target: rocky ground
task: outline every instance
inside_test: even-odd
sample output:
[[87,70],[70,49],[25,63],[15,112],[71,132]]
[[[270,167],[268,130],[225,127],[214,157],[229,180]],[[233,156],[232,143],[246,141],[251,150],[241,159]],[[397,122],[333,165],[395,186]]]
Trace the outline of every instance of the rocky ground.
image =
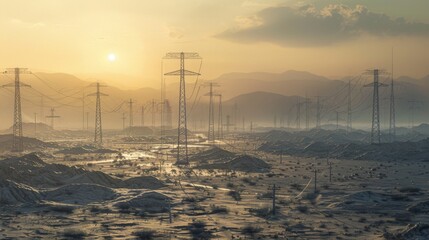
[[[301,157],[259,150],[268,141],[260,136],[231,136],[214,148],[204,144],[194,144],[190,146],[192,169],[175,166],[174,152],[154,141],[136,144],[112,138],[104,148],[114,151],[91,151],[74,154],[60,150],[88,150],[88,147],[77,148],[76,144],[61,143],[58,148],[45,150],[41,153],[15,157],[5,156],[0,162],[0,239],[49,239],[53,238],[120,239],[286,239],[424,239],[428,235],[429,209],[428,195],[429,163],[422,160],[374,159],[345,159],[322,157]],[[275,189],[275,211],[273,211],[273,189]]]

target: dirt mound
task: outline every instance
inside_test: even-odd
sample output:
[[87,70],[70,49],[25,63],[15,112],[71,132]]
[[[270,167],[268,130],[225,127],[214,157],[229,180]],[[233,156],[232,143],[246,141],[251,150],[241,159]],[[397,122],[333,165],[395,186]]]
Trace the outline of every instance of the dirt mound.
[[[24,147],[27,150],[35,151],[44,149],[49,148],[53,148],[57,147],[57,145],[52,143],[47,143],[34,138],[24,137],[22,137],[23,141]],[[0,152],[9,151],[12,149],[13,139],[13,135],[9,134],[7,135],[0,135]]]
[[86,146],[80,146],[69,148],[64,149],[56,152],[56,154],[100,154],[117,153],[117,151],[108,149],[98,148],[88,145],[84,145]]
[[31,187],[24,184],[20,184],[9,180],[4,180],[0,179],[0,204],[8,204],[31,203],[36,203],[42,199],[40,193],[36,190]]
[[427,224],[423,224],[417,223],[419,224],[409,224],[406,229],[399,233],[395,234],[388,233],[384,234],[385,239],[388,240],[395,240],[399,239],[404,240],[424,240],[428,239],[429,233],[429,225]]
[[400,209],[404,206],[401,202],[393,200],[393,196],[391,195],[369,191],[361,191],[363,192],[358,192],[341,197],[337,203],[330,204],[329,207],[334,208],[359,212],[372,212],[383,211],[386,209]]
[[133,208],[141,210],[147,212],[151,213],[155,213],[166,212],[168,209],[168,202],[172,199],[167,196],[163,194],[153,191],[149,192],[145,192],[127,200],[115,203],[114,206],[121,209],[126,209]]
[[202,165],[197,168],[206,169],[227,169],[236,171],[251,172],[267,172],[270,170],[271,166],[267,163],[261,159],[252,156],[246,155],[241,155],[236,157],[230,161],[223,163],[218,163],[203,165]]
[[35,154],[30,154],[20,157],[7,159],[0,161],[0,179],[8,179],[18,183],[23,183],[30,186],[40,188],[46,188],[59,187],[67,184],[80,183],[95,184],[113,188],[119,188],[124,187],[129,188],[129,185],[134,188],[140,188],[155,189],[163,186],[162,182],[152,177],[140,177],[124,180],[111,176],[99,171],[88,171],[84,169],[76,167],[72,167],[60,164],[49,164],[44,162]]
[[66,185],[56,189],[43,192],[44,199],[47,200],[57,202],[75,204],[87,204],[93,202],[98,202],[115,199],[118,195],[115,191],[110,188],[99,185],[93,184],[72,184],[70,185]]
[[150,176],[139,176],[141,177],[136,177],[127,179],[123,181],[123,187],[126,188],[140,189],[141,188],[154,190],[160,188],[165,187],[165,184],[161,181],[154,177]]
[[207,150],[203,151],[191,156],[189,159],[191,161],[206,163],[210,161],[217,162],[223,162],[231,160],[235,155],[235,154],[226,150],[222,149],[218,147],[214,147]]

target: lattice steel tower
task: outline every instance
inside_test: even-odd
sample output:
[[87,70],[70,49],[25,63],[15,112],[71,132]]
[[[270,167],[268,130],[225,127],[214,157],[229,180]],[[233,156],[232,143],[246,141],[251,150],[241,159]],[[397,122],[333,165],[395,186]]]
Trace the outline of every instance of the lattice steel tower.
[[391,142],[394,142],[396,139],[396,119],[395,102],[394,91],[393,64],[393,48],[392,51],[392,60],[391,79],[390,106],[390,112],[389,131],[390,137]]
[[214,100],[214,96],[216,95],[213,91],[213,87],[218,87],[219,85],[215,83],[211,82],[203,85],[204,86],[208,86],[209,88],[209,92],[204,96],[209,96],[209,118],[208,137],[208,142],[209,142],[213,143],[215,140],[215,133],[214,129],[215,127],[215,123]]
[[373,83],[365,85],[365,87],[373,87],[373,99],[372,114],[372,118],[371,139],[371,143],[379,143],[381,142],[380,135],[380,118],[379,91],[379,87],[385,87],[386,85],[382,83],[379,82],[379,77],[380,71],[379,69],[375,69],[370,71],[373,75],[374,78]]
[[96,96],[96,104],[95,121],[95,125],[94,142],[97,146],[101,146],[103,142],[102,125],[102,121],[101,102],[101,96],[109,96],[99,91],[101,87],[107,87],[97,82],[95,86],[96,86],[96,92],[88,95],[89,96]]
[[351,96],[351,82],[349,79],[348,86],[348,98],[347,115],[347,130],[349,133],[352,129],[352,112],[351,101],[352,103]]
[[51,120],[51,127],[53,131],[54,129],[54,119],[56,118],[60,118],[60,116],[55,115],[55,108],[51,108],[51,115],[47,116],[46,117],[46,118],[50,118]]
[[177,146],[177,164],[184,164],[189,165],[188,154],[187,126],[186,93],[185,76],[190,75],[197,76],[201,74],[194,72],[185,69],[185,59],[202,59],[197,53],[191,53],[180,52],[176,53],[167,53],[164,59],[180,59],[180,69],[175,71],[164,74],[167,76],[180,76],[179,97],[178,135]]
[[15,79],[14,83],[8,84],[2,87],[14,87],[15,91],[14,98],[14,110],[13,131],[13,139],[12,152],[24,152],[23,140],[22,119],[21,100],[20,87],[31,87],[28,85],[20,82],[20,74],[31,73],[25,68],[11,68],[7,69],[5,73],[10,74],[15,74]]

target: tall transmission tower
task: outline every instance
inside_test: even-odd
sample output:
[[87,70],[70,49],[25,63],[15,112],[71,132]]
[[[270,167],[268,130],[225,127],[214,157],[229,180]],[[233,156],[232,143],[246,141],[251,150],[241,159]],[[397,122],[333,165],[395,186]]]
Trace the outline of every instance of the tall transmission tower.
[[320,96],[316,96],[316,104],[317,102],[316,111],[316,128],[319,129],[321,128],[321,111],[320,100]]
[[134,123],[133,122],[133,103],[134,103],[131,98],[128,103],[129,105],[129,124],[130,130],[131,132],[131,127],[132,129]]
[[218,139],[221,140],[223,139],[223,124],[222,107],[222,94],[215,95],[219,97],[218,114]]
[[236,102],[234,104],[234,124],[233,122],[234,126],[234,130],[236,133],[237,129],[237,125],[238,111],[238,106]]
[[348,94],[347,117],[347,131],[350,132],[352,131],[352,109],[351,105],[352,101],[351,94],[351,82],[349,79],[348,86]]
[[54,119],[56,118],[60,118],[60,116],[55,115],[55,108],[51,108],[50,111],[51,113],[52,114],[45,117],[51,119],[51,127],[53,131],[54,129]]
[[144,125],[144,121],[145,111],[145,107],[143,104],[141,107],[141,125],[143,128]]
[[210,82],[203,85],[204,86],[208,86],[209,88],[209,92],[204,96],[209,96],[209,117],[208,136],[208,142],[212,143],[215,142],[215,130],[214,132],[215,125],[215,121],[214,100],[214,96],[215,94],[213,90],[214,87],[218,87],[219,85],[216,83]]
[[373,98],[372,115],[372,119],[371,138],[371,143],[379,143],[381,142],[380,135],[380,114],[379,93],[379,87],[385,87],[386,85],[382,83],[379,82],[379,74],[382,72],[378,69],[370,70],[370,71],[373,75],[374,79],[373,78],[373,83],[365,85],[365,87],[373,87]]
[[194,76],[200,75],[200,73],[193,72],[185,69],[185,59],[202,59],[197,53],[188,53],[180,52],[176,53],[167,53],[164,59],[180,59],[180,69],[175,71],[164,74],[167,76],[180,76],[179,99],[179,106],[178,129],[177,154],[177,164],[185,164],[189,165],[188,154],[188,144],[187,133],[188,131],[187,126],[186,93],[186,89],[185,76],[189,75]]
[[391,78],[390,105],[390,114],[389,129],[389,133],[391,142],[394,142],[396,139],[396,116],[395,105],[394,86],[393,59],[393,47],[392,50],[392,55]]
[[124,132],[126,128],[125,123],[126,118],[126,114],[127,113],[123,112],[122,116],[121,120],[122,118],[122,124],[123,122],[122,127],[122,128]]
[[15,91],[14,102],[14,110],[13,133],[13,139],[12,152],[23,152],[24,150],[23,141],[22,118],[21,102],[21,98],[20,87],[29,87],[31,86],[20,82],[20,74],[29,74],[30,72],[25,68],[8,68],[5,73],[8,74],[15,74],[15,79],[14,83],[3,85],[3,87],[14,87]]
[[309,130],[309,109],[310,111],[309,107],[310,101],[308,97],[306,95],[305,106],[305,118],[306,116],[305,126],[306,130]]
[[170,104],[169,100],[165,99],[167,100],[164,100],[164,104],[165,120],[165,128],[170,129],[172,128],[172,108]]
[[297,100],[297,106],[296,121],[296,128],[298,129],[302,128],[300,127],[301,117],[301,105],[302,103],[300,102],[300,98],[298,95]]
[[101,97],[104,96],[109,96],[99,91],[101,87],[106,87],[105,85],[101,85],[98,81],[95,85],[96,87],[96,92],[88,95],[89,96],[96,96],[96,102],[95,121],[95,125],[94,142],[97,146],[101,146],[103,142],[102,125],[102,121],[101,102]]

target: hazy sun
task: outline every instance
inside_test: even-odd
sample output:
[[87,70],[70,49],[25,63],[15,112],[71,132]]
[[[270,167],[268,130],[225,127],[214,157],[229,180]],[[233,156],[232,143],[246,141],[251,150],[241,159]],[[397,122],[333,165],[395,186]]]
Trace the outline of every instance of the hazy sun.
[[116,55],[114,53],[110,53],[108,56],[108,60],[111,62],[114,62],[116,59]]

